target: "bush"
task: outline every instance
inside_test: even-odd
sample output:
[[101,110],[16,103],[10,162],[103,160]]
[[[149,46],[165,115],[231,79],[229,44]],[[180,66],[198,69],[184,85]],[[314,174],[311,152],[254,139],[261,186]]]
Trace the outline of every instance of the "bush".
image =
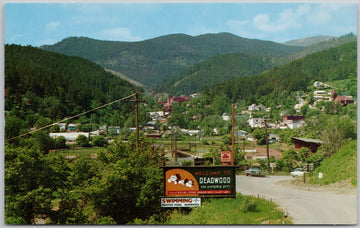
[[55,141],[55,148],[58,149],[62,149],[66,148],[66,140],[64,136],[60,136],[56,138]]
[[92,139],[92,145],[100,147],[103,147],[108,145],[107,139],[105,137],[101,136],[94,136]]
[[77,145],[81,146],[82,147],[88,147],[90,146],[89,141],[89,140],[86,136],[82,135],[79,135],[75,140]]

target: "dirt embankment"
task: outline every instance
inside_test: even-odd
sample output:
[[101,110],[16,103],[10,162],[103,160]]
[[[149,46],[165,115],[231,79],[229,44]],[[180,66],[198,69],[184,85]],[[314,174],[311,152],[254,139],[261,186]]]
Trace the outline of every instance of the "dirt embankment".
[[352,194],[356,195],[358,191],[357,186],[353,186],[350,182],[349,180],[346,180],[331,184],[327,185],[313,184],[305,183],[303,182],[303,178],[298,178],[291,180],[280,181],[277,183],[283,186],[290,187],[296,189],[304,190],[308,191],[325,192],[333,192],[337,194]]

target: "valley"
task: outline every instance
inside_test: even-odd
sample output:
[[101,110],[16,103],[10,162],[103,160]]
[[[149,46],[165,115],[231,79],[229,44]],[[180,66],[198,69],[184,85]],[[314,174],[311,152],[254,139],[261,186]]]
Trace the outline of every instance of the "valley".
[[[243,189],[242,183],[251,182],[247,187],[262,185],[273,186],[275,193],[265,196],[275,199],[276,188],[289,192],[303,194],[306,201],[318,198],[315,202],[333,208],[338,204],[342,207],[354,197],[339,197],[339,201],[328,203],[333,195],[285,189],[271,180],[278,178],[288,180],[290,171],[310,163],[314,166],[314,174],[325,173],[323,180],[307,179],[312,186],[346,182],[356,189],[357,97],[357,44],[355,34],[350,34],[306,46],[292,46],[266,41],[248,39],[225,33],[195,36],[172,34],[138,42],[110,42],[81,37],[70,37],[55,44],[36,48],[29,46],[5,45],[5,218],[6,224],[33,224],[40,221],[49,224],[167,224],[169,214],[160,207],[159,200],[163,193],[163,173],[160,167],[167,163],[184,166],[194,166],[198,157],[205,165],[222,166],[221,151],[231,151],[234,140],[234,164],[238,166],[237,174],[242,174],[246,168],[253,166],[268,170],[268,161],[272,163],[275,175],[285,175],[286,177],[252,178],[239,175],[238,191],[242,194],[257,194],[256,189]],[[313,207],[311,202],[302,207],[296,207],[301,201],[290,201],[291,194],[278,198],[281,209],[289,208],[296,224],[328,224],[324,217],[334,212],[324,212],[317,221],[315,212],[303,212],[308,207]],[[238,212],[247,213],[253,206],[248,199],[241,198],[243,207]],[[353,214],[340,220],[331,220],[330,223],[353,224]],[[261,222],[255,216],[251,224]],[[278,210],[274,219],[280,223]],[[232,105],[234,109],[234,123],[232,123]]]

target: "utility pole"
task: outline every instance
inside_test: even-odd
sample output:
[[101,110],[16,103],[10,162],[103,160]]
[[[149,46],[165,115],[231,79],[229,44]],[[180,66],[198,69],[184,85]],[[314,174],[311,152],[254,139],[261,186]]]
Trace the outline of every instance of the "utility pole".
[[231,134],[232,138],[232,150],[231,161],[231,165],[234,165],[234,157],[235,153],[234,148],[234,124],[235,126],[234,121],[235,123],[234,118],[234,103],[232,103],[232,130]]
[[137,150],[139,150],[139,127],[138,112],[138,101],[139,103],[138,97],[139,93],[135,93],[135,97],[136,111],[136,142]]
[[267,159],[268,172],[270,175],[270,165],[269,150],[268,136],[267,133],[267,124],[266,122],[267,120],[264,116],[265,131],[266,143]]
[[139,150],[139,126],[138,109],[138,103],[141,101],[145,101],[143,100],[139,100],[139,94],[141,93],[137,92],[135,94],[135,100],[131,100],[129,101],[134,101],[135,103],[136,120],[136,146],[138,152]]

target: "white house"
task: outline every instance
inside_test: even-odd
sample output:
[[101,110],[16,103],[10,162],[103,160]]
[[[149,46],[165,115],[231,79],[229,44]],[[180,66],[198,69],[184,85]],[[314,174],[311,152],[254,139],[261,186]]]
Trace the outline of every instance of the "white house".
[[305,126],[305,117],[303,116],[283,116],[283,123],[286,124],[289,129],[293,129],[298,128],[302,126]]
[[88,138],[90,137],[90,133],[88,132],[60,132],[56,133],[49,133],[49,136],[56,139],[58,137],[62,136],[68,141],[75,141],[75,140],[79,135],[83,135],[87,137]]
[[262,118],[249,118],[251,119],[247,120],[247,122],[251,128],[255,128],[260,127],[260,128],[265,127],[264,119]]
[[226,121],[229,121],[231,117],[231,116],[226,113],[223,113],[222,115],[222,119]]

